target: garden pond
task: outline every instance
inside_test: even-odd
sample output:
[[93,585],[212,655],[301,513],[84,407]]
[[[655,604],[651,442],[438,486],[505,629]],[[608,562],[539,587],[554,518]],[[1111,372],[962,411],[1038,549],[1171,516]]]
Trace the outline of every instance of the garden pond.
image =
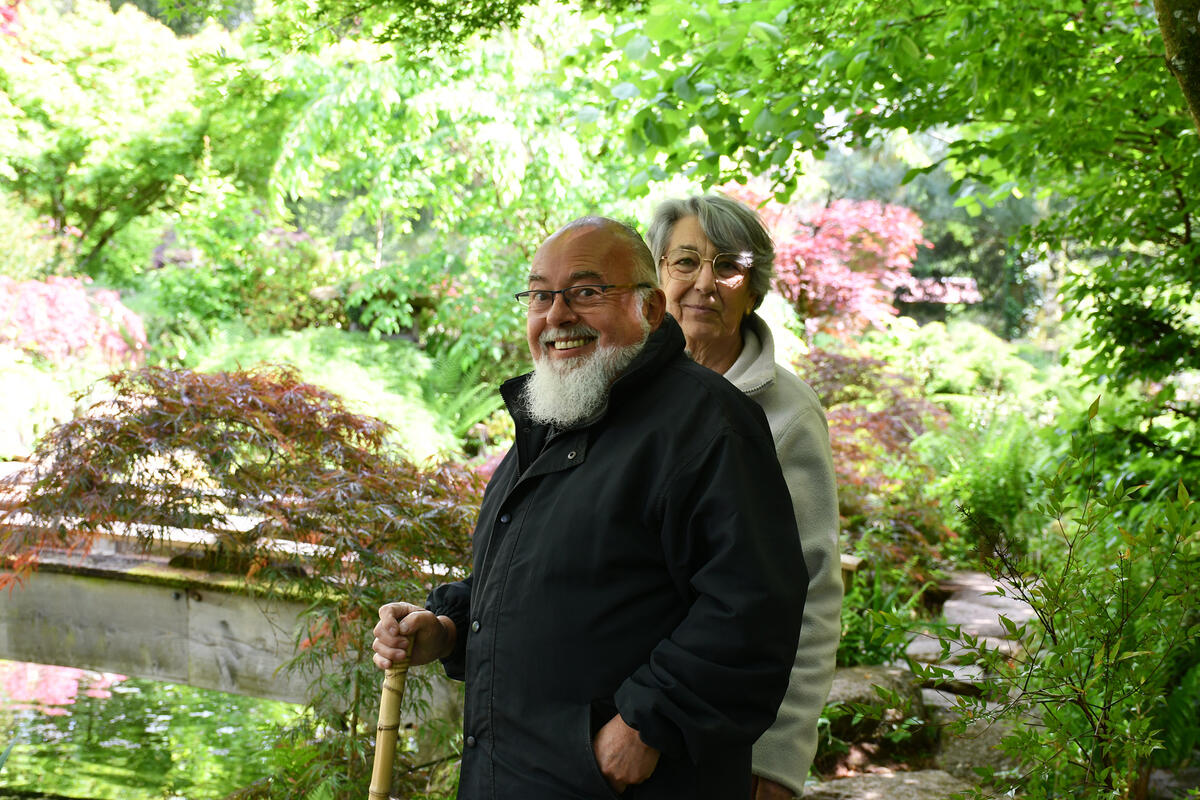
[[303,708],[292,704],[72,668],[0,660],[0,751],[14,743],[8,761],[0,770],[0,798],[8,789],[26,797],[35,792],[48,796],[105,800],[216,800],[271,773],[279,751],[272,748],[279,728],[295,720]]

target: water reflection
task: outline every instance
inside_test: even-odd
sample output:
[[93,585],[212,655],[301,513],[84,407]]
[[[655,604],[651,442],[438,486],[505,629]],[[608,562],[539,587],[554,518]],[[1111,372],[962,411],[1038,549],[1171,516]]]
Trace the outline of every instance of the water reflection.
[[0,661],[0,748],[15,739],[16,743],[0,782],[5,788],[103,800],[214,800],[271,773],[276,726],[292,722],[301,708],[290,704],[71,668]]

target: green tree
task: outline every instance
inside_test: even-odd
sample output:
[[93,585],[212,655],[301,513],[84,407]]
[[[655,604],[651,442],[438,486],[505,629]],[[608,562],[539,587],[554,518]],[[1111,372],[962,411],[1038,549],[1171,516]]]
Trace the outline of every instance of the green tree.
[[[1068,276],[1064,308],[1085,322],[1081,354],[1085,371],[1121,385],[1143,380],[1164,382],[1169,392],[1141,416],[1151,431],[1163,407],[1177,419],[1195,419],[1200,410],[1176,391],[1178,374],[1200,366],[1200,238],[1196,237],[1200,147],[1181,86],[1171,74],[1156,12],[1146,3],[933,2],[914,0],[828,5],[810,0],[720,3],[678,0],[656,4],[644,15],[625,15],[601,30],[568,67],[581,90],[580,104],[591,119],[600,107],[616,121],[629,149],[642,153],[652,176],[683,172],[710,184],[768,174],[784,197],[797,185],[806,153],[825,153],[833,144],[866,145],[894,131],[930,131],[950,138],[944,157],[909,172],[946,168],[957,180],[947,190],[955,194],[969,181],[988,190],[958,199],[969,212],[1008,198],[1037,195],[1048,202],[1048,212],[1016,246],[1039,253],[1066,253],[1081,266]],[[1194,1],[1161,3],[1162,14],[1196,14]]]
[[[570,98],[546,70],[561,50],[569,12],[553,7],[532,15],[520,31],[504,31],[468,51],[413,60],[403,47],[345,39],[318,52],[281,50],[278,40],[249,40],[205,61],[202,68],[212,88],[204,103],[211,111],[212,168],[243,190],[260,197],[265,207],[310,234],[335,238],[338,249],[354,253],[349,262],[372,270],[364,277],[359,266],[346,267],[354,282],[348,301],[364,309],[362,323],[381,334],[412,334],[436,355],[449,357],[468,371],[474,362],[522,361],[521,318],[513,298],[537,244],[568,219],[598,210],[639,219],[644,209],[613,194],[633,165],[624,152],[594,157],[561,122],[562,107]],[[259,22],[269,29],[273,18],[263,17]]]
[[49,220],[58,236],[58,261],[76,257],[81,270],[95,275],[100,269],[102,251],[129,223],[154,211],[176,207],[186,197],[190,175],[202,153],[207,122],[204,115],[187,106],[192,90],[187,48],[180,46],[170,32],[129,5],[114,15],[105,2],[79,0],[71,13],[59,13],[52,4],[23,4],[19,32],[0,47],[0,185],[16,194],[39,216]]
[[1125,379],[1169,375],[1200,353],[1200,332],[1186,310],[1196,295],[1200,246],[1195,237],[1195,186],[1200,184],[1200,148],[1179,86],[1167,68],[1155,11],[1147,5],[1000,2],[935,4],[920,0],[837,6],[779,1],[713,5],[689,2],[656,4],[649,14],[604,31],[582,61],[605,66],[589,84],[624,121],[627,140],[665,173],[688,171],[709,183],[753,173],[770,173],[785,194],[796,182],[799,151],[825,151],[833,142],[868,143],[893,130],[941,130],[954,125],[954,137],[942,162],[958,176],[992,188],[992,193],[964,200],[966,206],[990,204],[1006,196],[1054,191],[1062,199],[1057,212],[1034,229],[1039,246],[1057,249],[1066,241],[1100,261],[1077,285],[1096,302],[1082,311],[1091,323],[1096,368]]

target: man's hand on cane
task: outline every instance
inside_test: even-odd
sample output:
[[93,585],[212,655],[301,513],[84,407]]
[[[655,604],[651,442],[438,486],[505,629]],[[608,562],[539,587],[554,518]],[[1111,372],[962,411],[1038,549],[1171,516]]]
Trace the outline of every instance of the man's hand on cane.
[[445,657],[453,653],[457,638],[457,632],[454,622],[448,617],[435,615],[422,607],[402,602],[383,605],[379,610],[380,620],[374,628],[375,638],[372,645],[374,651],[373,662],[380,670],[385,670],[397,663],[407,660],[412,665],[422,665]]

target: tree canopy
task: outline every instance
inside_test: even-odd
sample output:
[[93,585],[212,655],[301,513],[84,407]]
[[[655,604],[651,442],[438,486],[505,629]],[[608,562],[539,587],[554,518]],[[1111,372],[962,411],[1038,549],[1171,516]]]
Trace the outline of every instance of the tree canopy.
[[933,2],[912,0],[834,5],[816,2],[712,3],[679,0],[654,4],[646,13],[617,15],[565,68],[580,89],[580,120],[615,118],[626,145],[644,156],[649,179],[682,172],[710,184],[765,173],[784,197],[795,187],[804,165],[800,152],[824,152],[836,144],[864,145],[895,131],[930,131],[950,140],[940,161],[915,165],[908,177],[940,166],[987,189],[958,202],[977,211],[1010,196],[1040,195],[1052,212],[1031,230],[1030,245],[1044,252],[1066,250],[1091,266],[1073,279],[1071,312],[1089,321],[1090,369],[1123,382],[1142,377],[1158,379],[1195,364],[1200,342],[1194,299],[1200,291],[1200,244],[1195,235],[1200,179],[1200,140],[1179,83],[1172,74],[1158,18],[1195,15],[1194,2],[1161,3],[1158,16],[1148,3]]

